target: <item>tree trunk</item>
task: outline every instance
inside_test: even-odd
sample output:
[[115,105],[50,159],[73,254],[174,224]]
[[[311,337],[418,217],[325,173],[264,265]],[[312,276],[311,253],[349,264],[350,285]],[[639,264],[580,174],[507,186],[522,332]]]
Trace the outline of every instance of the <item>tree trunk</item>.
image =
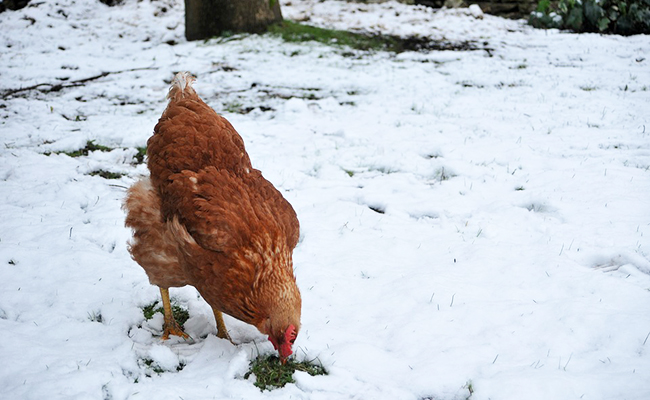
[[9,10],[18,10],[23,8],[27,6],[30,0],[0,0],[0,13],[1,13],[8,9]]
[[185,33],[187,40],[199,40],[209,38],[227,32],[246,32],[257,33],[265,31],[269,25],[282,20],[279,0],[185,0],[185,18],[186,28]]

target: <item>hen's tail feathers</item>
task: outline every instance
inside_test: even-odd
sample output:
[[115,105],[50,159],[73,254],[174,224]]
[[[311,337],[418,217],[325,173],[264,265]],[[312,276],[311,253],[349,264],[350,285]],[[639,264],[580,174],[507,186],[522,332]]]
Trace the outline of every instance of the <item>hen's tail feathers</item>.
[[188,72],[179,72],[174,77],[170,88],[167,97],[170,101],[178,101],[183,98],[187,97],[196,96],[196,91],[192,88],[192,84],[197,79]]

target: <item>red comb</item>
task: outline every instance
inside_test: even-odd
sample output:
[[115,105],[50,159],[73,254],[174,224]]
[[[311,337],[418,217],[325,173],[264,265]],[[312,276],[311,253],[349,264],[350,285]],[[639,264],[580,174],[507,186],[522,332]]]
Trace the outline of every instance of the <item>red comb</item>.
[[289,325],[284,334],[284,342],[277,347],[282,365],[286,362],[287,357],[288,357],[293,353],[292,348],[297,335],[296,327],[293,325]]
[[293,344],[297,336],[297,334],[296,329],[294,325],[289,325],[285,333],[285,341]]

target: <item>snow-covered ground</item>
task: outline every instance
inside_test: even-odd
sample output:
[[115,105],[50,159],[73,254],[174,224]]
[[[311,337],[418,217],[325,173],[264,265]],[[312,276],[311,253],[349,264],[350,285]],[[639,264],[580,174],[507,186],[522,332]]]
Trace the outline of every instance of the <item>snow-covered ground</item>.
[[[525,23],[488,16],[477,20],[465,10],[435,11],[393,3],[371,5],[293,0],[282,4],[285,17],[322,26],[459,41],[474,40],[483,51],[413,53],[364,53],[312,43],[289,44],[270,36],[249,36],[189,43],[185,41],[182,0],[132,1],[111,8],[92,0],[45,0],[19,11],[0,13],[0,89],[16,89],[44,83],[70,83],[106,72],[124,71],[57,91],[24,91],[0,100],[0,334],[0,399],[436,399],[529,399],[650,399],[650,38],[568,34],[530,29]],[[263,393],[244,377],[251,359],[274,349],[253,327],[227,317],[226,322],[237,345],[216,338],[210,309],[191,287],[171,290],[172,296],[191,313],[186,328],[197,342],[159,341],[160,315],[146,322],[141,310],[160,296],[125,248],[129,236],[120,207],[126,188],[147,171],[145,165],[132,165],[137,146],[144,146],[165,104],[164,97],[173,72],[187,69],[198,77],[196,88],[206,101],[230,120],[244,138],[253,163],[284,193],[298,213],[303,233],[293,258],[303,298],[303,324],[296,351],[298,359],[319,359],[330,375],[313,377],[297,372],[295,384]],[[116,149],[75,158],[54,152],[79,150],[89,140]],[[118,180],[88,175],[98,169],[126,174]]]

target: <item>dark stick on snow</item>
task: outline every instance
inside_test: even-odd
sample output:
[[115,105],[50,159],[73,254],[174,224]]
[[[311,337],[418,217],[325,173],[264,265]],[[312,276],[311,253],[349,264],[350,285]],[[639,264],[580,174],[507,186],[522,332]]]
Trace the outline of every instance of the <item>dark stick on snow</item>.
[[105,77],[109,75],[144,70],[151,70],[156,68],[150,67],[144,67],[140,68],[136,68],[124,70],[103,72],[97,75],[68,82],[62,81],[55,83],[41,83],[26,87],[14,89],[5,89],[1,95],[4,100],[17,93],[34,90],[44,87],[50,87],[40,90],[44,92],[54,92],[59,91],[65,88],[72,87],[83,86],[85,83]]

